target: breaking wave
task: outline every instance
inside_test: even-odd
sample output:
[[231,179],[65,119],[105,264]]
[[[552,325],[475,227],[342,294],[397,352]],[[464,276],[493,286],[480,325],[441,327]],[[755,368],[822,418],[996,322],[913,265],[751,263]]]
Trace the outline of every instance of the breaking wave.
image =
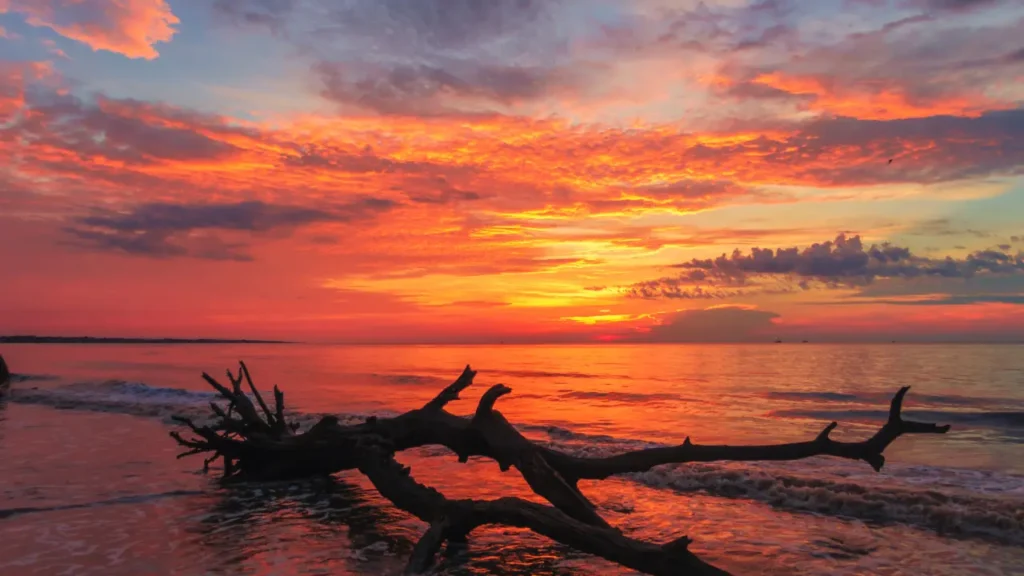
[[[175,423],[171,416],[182,416],[203,422],[210,417],[209,404],[221,397],[214,391],[193,391],[169,387],[157,387],[138,382],[118,380],[107,380],[99,382],[81,382],[58,387],[25,389],[16,387],[11,390],[10,400],[17,403],[47,406],[57,409],[115,413],[143,417],[157,418],[168,424]],[[343,424],[362,422],[369,416],[386,417],[396,415],[388,410],[362,414],[335,414]],[[299,413],[287,411],[290,419],[306,429],[326,414],[320,413]]]
[[690,464],[660,467],[646,472],[630,475],[634,479],[650,486],[669,488],[686,492],[701,492],[717,496],[757,500],[779,508],[861,520],[880,524],[903,523],[932,530],[946,536],[985,538],[1018,545],[1024,544],[1024,502],[1016,498],[992,496],[960,495],[934,490],[893,487],[880,487],[828,479],[774,474],[751,467],[738,468],[703,464]]
[[[882,474],[874,474],[858,463],[818,458],[781,465],[776,463],[702,463],[667,465],[642,473],[628,474],[625,478],[655,488],[758,501],[778,508],[878,523],[903,523],[953,537],[980,538],[1024,546],[1024,476],[1002,473],[923,466],[888,465]],[[140,382],[109,381],[30,389],[13,387],[10,397],[11,402],[49,406],[53,408],[107,412],[159,418],[169,423],[173,414],[206,419],[209,402],[216,399],[215,393],[149,386]],[[526,424],[519,429],[551,447],[579,456],[601,457],[658,444],[604,435],[583,434],[557,426]],[[1022,413],[959,413],[950,411],[933,414],[937,420],[952,422],[992,422],[1020,426]],[[825,418],[851,416],[885,420],[884,411],[788,411],[786,415]],[[321,414],[295,413],[292,418],[306,428],[314,423]],[[371,414],[335,414],[345,423],[358,423]],[[932,414],[918,411],[917,416],[931,420]],[[387,417],[386,411],[372,414]]]
[[[853,404],[886,405],[891,401],[891,393],[872,393],[868,392],[852,393],[821,391],[771,391],[761,394],[764,398],[796,402],[832,403]],[[913,391],[915,405],[923,405],[958,408],[995,406],[1016,407],[1024,411],[1024,404],[1018,399],[991,397],[973,397],[954,395],[929,394]]]
[[198,416],[206,405],[217,398],[216,392],[189,391],[175,388],[152,387],[143,383],[118,380],[109,380],[101,382],[81,382],[58,387],[29,389],[17,387],[11,389],[10,400],[19,403],[43,405],[58,409],[68,409],[118,413],[146,417],[158,417],[170,423],[170,415]]
[[[978,427],[1005,428],[1024,428],[1024,412],[1008,411],[958,411],[918,410],[908,409],[903,412],[903,416],[909,420],[949,423]],[[884,423],[888,416],[888,411],[872,410],[778,410],[770,413],[771,416],[826,420],[880,422]]]

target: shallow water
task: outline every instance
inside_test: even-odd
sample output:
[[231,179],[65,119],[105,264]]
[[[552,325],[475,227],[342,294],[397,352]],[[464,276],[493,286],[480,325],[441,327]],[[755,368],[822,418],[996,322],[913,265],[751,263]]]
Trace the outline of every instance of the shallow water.
[[[1009,346],[834,346],[808,344],[736,346],[375,347],[289,346],[6,346],[0,351],[19,377],[0,413],[0,574],[396,574],[424,526],[383,501],[358,474],[340,473],[331,484],[265,485],[223,490],[198,472],[202,461],[174,459],[177,449],[167,435],[171,413],[200,413],[210,397],[197,373],[204,370],[218,375],[244,357],[259,386],[281,385],[299,421],[311,423],[316,413],[333,412],[351,418],[402,411],[423,404],[470,362],[479,372],[475,384],[451,410],[471,413],[480,392],[503,381],[515,390],[497,406],[529,436],[575,453],[606,454],[655,443],[679,443],[687,434],[697,443],[760,443],[810,438],[833,418],[841,423],[834,438],[864,438],[883,422],[889,398],[901,385],[913,385],[905,404],[905,417],[954,424],[949,435],[901,437],[887,452],[887,469],[877,475],[866,464],[820,458],[795,463],[705,464],[660,467],[650,472],[581,485],[610,521],[635,536],[660,541],[690,534],[695,552],[738,574],[1024,574],[1024,348]],[[454,574],[618,574],[626,571],[519,530],[491,529],[474,532],[469,549],[443,561],[442,570]],[[483,460],[461,465],[441,449],[421,449],[400,456],[418,478],[453,497],[532,496],[519,477]]]

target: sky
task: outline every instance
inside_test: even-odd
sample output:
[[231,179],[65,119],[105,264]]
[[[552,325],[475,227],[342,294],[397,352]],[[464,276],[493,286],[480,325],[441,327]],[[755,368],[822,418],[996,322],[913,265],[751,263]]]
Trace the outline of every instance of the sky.
[[992,0],[361,0],[0,0],[0,223],[0,334],[268,338],[324,342],[684,342],[717,341],[1024,341],[1024,13],[1024,2]]

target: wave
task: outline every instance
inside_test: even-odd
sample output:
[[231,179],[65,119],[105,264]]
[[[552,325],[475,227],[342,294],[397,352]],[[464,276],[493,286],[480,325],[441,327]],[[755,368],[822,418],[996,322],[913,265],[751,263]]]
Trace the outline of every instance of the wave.
[[[1024,412],[1010,411],[948,411],[907,409],[902,413],[906,419],[947,424],[957,424],[971,427],[1002,428],[1024,428]],[[775,417],[806,418],[820,420],[879,422],[884,423],[888,417],[888,411],[872,410],[778,410],[768,414]]]
[[112,505],[145,503],[163,499],[185,496],[203,495],[202,491],[188,490],[175,490],[167,492],[152,494],[145,494],[121,497],[100,501],[75,504],[35,507],[0,508],[0,520],[25,514],[93,508]]
[[716,496],[757,500],[778,508],[840,517],[880,524],[902,523],[931,530],[946,536],[983,538],[1016,545],[1024,545],[1024,502],[1017,498],[950,494],[936,490],[929,490],[868,486],[858,483],[819,478],[772,474],[749,467],[737,468],[704,464],[689,464],[658,467],[649,471],[630,475],[635,480],[654,487],[668,488],[685,492],[700,492]]
[[101,382],[85,382],[50,388],[26,388],[13,387],[10,392],[10,400],[17,403],[42,405],[58,409],[79,410],[117,413],[145,417],[157,417],[170,424],[172,415],[191,417],[204,417],[207,404],[219,397],[213,392],[190,391],[174,388],[153,387],[142,383],[117,380],[110,380]]
[[[772,391],[763,393],[762,397],[769,399],[797,402],[849,403],[856,404],[887,405],[892,399],[892,392],[869,392],[853,393],[822,391]],[[921,393],[914,391],[913,396],[915,404],[949,407],[983,407],[990,406],[1019,407],[1024,411],[1024,404],[1018,399],[1005,398],[931,394]]]
[[639,403],[662,402],[671,402],[688,401],[687,399],[675,394],[667,393],[645,393],[610,391],[606,392],[596,391],[587,391],[559,390],[558,398],[582,400],[593,400],[604,401],[614,403]]
[[368,376],[375,379],[383,380],[389,383],[403,385],[417,385],[438,384],[444,382],[445,384],[450,383],[450,378],[445,382],[445,379],[437,376],[428,376],[413,374],[398,374],[392,373],[386,374],[372,373]]
[[[759,501],[778,508],[878,523],[903,523],[949,536],[987,539],[1024,546],[1024,477],[1008,474],[923,466],[900,467],[891,463],[882,474],[871,475],[853,462],[819,459],[784,463],[697,463],[660,466],[647,472],[624,475],[627,479],[656,488]],[[203,421],[209,414],[207,404],[216,398],[215,393],[148,386],[142,383],[113,380],[95,383],[82,383],[50,388],[28,389],[13,388],[10,398],[12,402],[44,405],[56,408],[121,413],[170,420],[170,415],[184,415]],[[605,435],[584,434],[556,426],[529,424],[518,427],[525,433],[551,447],[578,456],[608,456],[628,450],[659,446],[659,444]],[[293,413],[291,417],[305,429],[317,421],[322,414]],[[344,423],[359,423],[371,414],[334,414]],[[853,411],[866,413],[872,418],[885,418],[885,412]],[[811,417],[820,418],[824,412],[804,411]],[[445,450],[429,450],[429,454],[445,454]],[[1010,412],[1011,422],[1021,415]],[[371,415],[388,416],[392,413],[380,412]],[[947,413],[938,418],[950,422]],[[829,416],[841,413],[825,411]]]
[[[628,380],[632,378],[627,375],[611,375],[591,373],[539,371],[533,370],[511,370],[489,369],[485,372],[490,376],[504,376],[518,378],[560,378],[583,379],[606,378],[622,380]],[[419,374],[387,373],[372,373],[367,376],[402,384],[433,384],[443,381],[450,382],[452,378],[448,376],[431,376]]]
[[[159,418],[166,423],[175,423],[171,416],[184,416],[202,424],[211,417],[209,404],[221,398],[218,393],[211,391],[193,391],[170,387],[157,387],[138,382],[118,380],[108,380],[97,382],[83,382],[49,388],[12,388],[9,398],[12,402],[45,406],[57,409],[115,413],[143,417]],[[343,425],[364,422],[369,416],[390,417],[397,415],[394,411],[381,410],[363,413],[334,414]],[[328,413],[303,413],[286,410],[289,419],[304,428],[311,426]],[[250,394],[246,395],[255,402],[255,398]]]
[[10,383],[34,382],[59,380],[58,376],[48,375],[20,374],[10,374]]
[[574,372],[558,372],[523,370],[487,370],[488,374],[527,378],[564,378],[585,379],[600,378],[631,379],[628,375],[608,375]]
[[824,392],[816,391],[771,391],[763,394],[763,397],[771,399],[794,400],[820,401],[833,402],[853,402],[865,400],[864,396],[850,393]]

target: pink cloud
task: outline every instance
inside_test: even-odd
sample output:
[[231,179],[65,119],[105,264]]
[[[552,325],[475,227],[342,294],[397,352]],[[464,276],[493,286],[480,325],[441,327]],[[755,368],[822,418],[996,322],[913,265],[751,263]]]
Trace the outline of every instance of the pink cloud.
[[106,50],[132,58],[154,59],[159,56],[153,45],[157,43],[170,41],[176,32],[174,26],[180,22],[164,0],[0,0],[0,13],[16,12],[24,15],[28,23],[34,26],[45,26],[66,37],[83,43],[95,50]]

